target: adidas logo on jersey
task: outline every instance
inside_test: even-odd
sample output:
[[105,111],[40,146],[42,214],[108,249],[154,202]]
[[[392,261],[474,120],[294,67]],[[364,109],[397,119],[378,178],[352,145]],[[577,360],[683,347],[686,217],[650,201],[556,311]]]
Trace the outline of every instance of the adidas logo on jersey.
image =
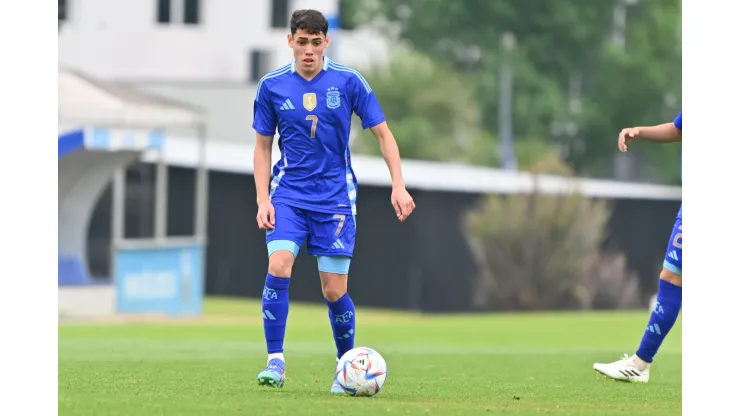
[[674,260],[679,261],[678,256],[675,250],[669,253],[669,257]]
[[285,101],[280,108],[280,110],[291,110],[295,109],[290,99],[286,99]]

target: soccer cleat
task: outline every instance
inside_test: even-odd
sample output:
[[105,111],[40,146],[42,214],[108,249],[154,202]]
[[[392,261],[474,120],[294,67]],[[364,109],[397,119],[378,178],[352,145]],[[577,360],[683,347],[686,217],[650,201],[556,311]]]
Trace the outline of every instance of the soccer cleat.
[[344,389],[340,386],[337,380],[336,375],[333,380],[333,383],[331,387],[331,393],[345,393]]
[[272,387],[283,387],[285,380],[285,362],[277,358],[275,358],[268,361],[266,369],[258,374],[257,378],[260,385],[266,385]]
[[[335,374],[331,388],[331,393],[345,393],[344,390],[339,384],[337,380],[337,376],[336,367],[335,369]],[[336,363],[338,364],[339,360],[337,357]]]
[[620,381],[648,383],[649,377],[650,365],[648,364],[644,369],[640,369],[634,360],[625,354],[623,358],[618,361],[610,363],[596,363],[592,366],[596,371],[612,379]]

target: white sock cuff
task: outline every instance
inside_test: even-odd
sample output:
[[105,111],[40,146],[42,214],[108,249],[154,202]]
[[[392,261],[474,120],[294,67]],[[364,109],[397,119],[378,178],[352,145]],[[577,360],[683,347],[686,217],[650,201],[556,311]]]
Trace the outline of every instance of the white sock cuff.
[[279,359],[285,362],[284,356],[283,353],[271,353],[273,354],[268,354],[268,358],[267,360],[268,362],[273,359]]

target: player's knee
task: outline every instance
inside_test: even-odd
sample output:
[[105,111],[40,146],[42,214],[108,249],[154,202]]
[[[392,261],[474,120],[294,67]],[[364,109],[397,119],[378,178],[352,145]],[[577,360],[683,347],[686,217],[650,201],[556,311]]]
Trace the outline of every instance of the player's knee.
[[664,266],[660,274],[660,279],[661,279],[670,283],[677,286],[682,286],[682,276],[674,271],[670,270],[665,267]]
[[278,250],[270,255],[269,260],[268,272],[272,275],[278,277],[290,277],[294,261],[294,256],[291,251],[283,250]]
[[335,302],[341,298],[347,293],[347,287],[332,286],[328,286],[322,287],[322,290],[324,298],[331,302]]
[[345,295],[347,292],[347,275],[323,272],[321,273],[322,291],[324,298],[331,302],[335,302]]

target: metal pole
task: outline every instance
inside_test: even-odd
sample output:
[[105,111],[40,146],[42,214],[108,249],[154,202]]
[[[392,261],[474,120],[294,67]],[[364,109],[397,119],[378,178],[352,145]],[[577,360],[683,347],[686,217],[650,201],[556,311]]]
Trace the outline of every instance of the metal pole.
[[502,59],[500,69],[499,113],[498,116],[500,143],[501,141],[501,163],[503,168],[509,170],[517,170],[517,163],[514,149],[513,136],[513,112],[512,108],[513,92],[513,72],[511,66],[511,61],[512,53],[516,46],[516,39],[513,33],[507,32],[502,36]]
[[125,176],[126,168],[120,168],[114,174],[112,184],[112,219],[110,257],[110,273],[111,279],[115,280],[115,274],[116,266],[115,262],[116,256],[116,251],[125,237],[125,197],[126,191]]
[[207,149],[207,133],[205,125],[198,128],[199,147],[198,154],[198,163],[196,175],[195,194],[195,236],[203,242],[205,242],[207,238],[208,199],[208,170],[206,165]]
[[164,240],[167,236],[168,186],[168,167],[164,160],[164,150],[160,150],[156,169],[155,188],[155,225],[154,236],[155,240]]

